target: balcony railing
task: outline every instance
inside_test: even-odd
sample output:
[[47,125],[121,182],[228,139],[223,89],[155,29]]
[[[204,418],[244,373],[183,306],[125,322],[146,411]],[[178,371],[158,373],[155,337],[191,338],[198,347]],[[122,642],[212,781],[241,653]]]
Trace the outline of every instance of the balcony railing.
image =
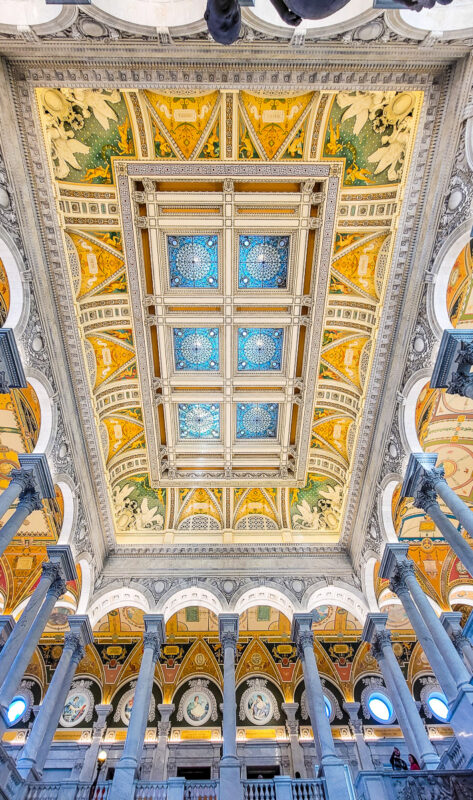
[[134,800],[167,800],[167,782],[152,782],[138,781],[135,790]]
[[283,783],[281,778],[281,784],[277,780],[253,780],[243,781],[243,792],[244,800],[278,800],[292,798],[292,800],[325,800],[324,779],[299,779],[287,780]]
[[248,780],[243,782],[244,796],[244,800],[276,800],[276,794],[273,780],[264,781],[264,780]]
[[186,781],[184,792],[184,800],[218,800],[219,792],[218,793],[219,785],[218,781],[190,781]]
[[434,771],[400,771],[392,772],[368,771],[360,772],[355,782],[358,800],[443,800],[449,798],[458,798],[462,800],[473,800],[473,773],[469,771],[452,771],[436,770]]

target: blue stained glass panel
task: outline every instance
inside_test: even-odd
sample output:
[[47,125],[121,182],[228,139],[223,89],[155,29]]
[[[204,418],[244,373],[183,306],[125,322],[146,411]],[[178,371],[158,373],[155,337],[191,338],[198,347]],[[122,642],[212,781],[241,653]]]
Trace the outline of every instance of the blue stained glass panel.
[[289,247],[289,236],[239,235],[239,257],[238,284],[240,289],[286,288],[287,282]]
[[220,436],[220,404],[212,404],[180,403],[178,406],[178,416],[179,438],[182,440],[217,440]]
[[283,328],[238,328],[238,371],[276,371],[281,370],[283,340],[284,336]]
[[173,328],[173,335],[175,370],[180,371],[215,371],[219,369],[219,328]]
[[238,403],[236,409],[236,438],[240,440],[267,439],[275,439],[277,435],[279,408],[278,403]]
[[214,235],[205,236],[167,235],[167,247],[169,266],[169,279],[171,288],[195,288],[218,289],[218,237]]

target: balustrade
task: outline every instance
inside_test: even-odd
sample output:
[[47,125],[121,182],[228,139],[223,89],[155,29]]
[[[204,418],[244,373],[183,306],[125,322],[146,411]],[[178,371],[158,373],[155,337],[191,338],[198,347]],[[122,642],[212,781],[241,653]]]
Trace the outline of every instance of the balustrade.
[[254,781],[243,781],[244,796],[244,800],[276,800],[276,796],[274,784],[271,780],[266,781],[260,780]]
[[184,793],[184,800],[218,800],[218,781],[186,781]]
[[293,800],[324,800],[325,797],[323,784],[323,780],[292,780],[292,794]]
[[167,782],[149,782],[139,781],[136,785],[134,797],[134,800],[167,800]]
[[[440,800],[440,798],[461,798],[461,800],[473,800],[473,775],[471,771],[453,772],[426,771],[406,772],[397,772],[377,773],[382,782],[383,796],[392,800]],[[380,800],[379,783],[374,792],[370,790],[369,778],[370,772],[360,773],[360,781],[357,780],[358,800]]]

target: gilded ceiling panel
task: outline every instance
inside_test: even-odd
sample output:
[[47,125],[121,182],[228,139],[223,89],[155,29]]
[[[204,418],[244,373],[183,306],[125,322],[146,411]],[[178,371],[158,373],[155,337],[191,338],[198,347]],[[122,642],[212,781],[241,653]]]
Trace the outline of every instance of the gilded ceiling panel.
[[234,90],[175,94],[148,90],[37,89],[36,93],[69,272],[69,282],[118,540],[138,542],[208,541],[335,542],[339,536],[371,370],[422,100],[422,92],[311,92],[276,95]]

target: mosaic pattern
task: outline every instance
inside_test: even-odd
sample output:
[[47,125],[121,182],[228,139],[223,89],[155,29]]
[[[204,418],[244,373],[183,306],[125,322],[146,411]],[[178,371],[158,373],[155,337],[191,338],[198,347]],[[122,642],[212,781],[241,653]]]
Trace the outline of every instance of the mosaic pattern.
[[286,288],[287,282],[289,247],[289,236],[239,235],[239,267],[238,282],[239,288],[248,289],[275,288]]
[[236,414],[236,439],[241,440],[264,439],[275,439],[277,435],[279,408],[277,403],[238,403]]
[[219,328],[173,328],[174,358],[176,371],[215,371],[219,369]]
[[238,328],[238,371],[276,371],[281,369],[284,332],[282,328]]
[[220,438],[220,406],[217,404],[206,404],[184,403],[178,405],[178,414],[179,436],[181,440],[193,440],[197,439],[206,440],[212,440]]
[[169,264],[169,280],[171,288],[218,288],[218,236],[167,236],[167,248]]

